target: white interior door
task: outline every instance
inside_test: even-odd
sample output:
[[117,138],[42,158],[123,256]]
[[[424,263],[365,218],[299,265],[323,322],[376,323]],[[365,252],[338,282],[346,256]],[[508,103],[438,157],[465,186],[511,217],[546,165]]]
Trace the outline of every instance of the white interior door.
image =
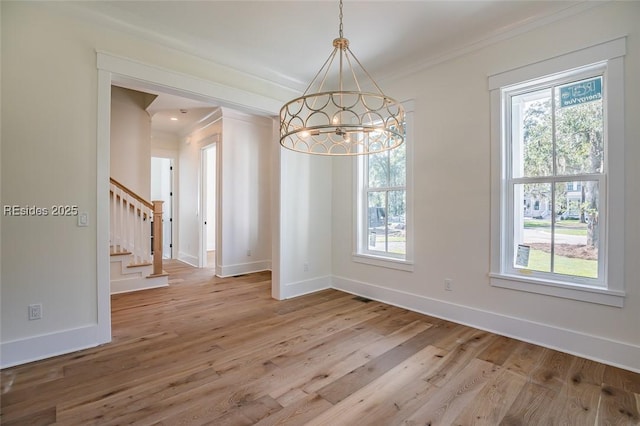
[[158,200],[164,201],[163,208],[163,258],[168,259],[173,258],[173,199],[174,195],[173,186],[173,159],[169,158],[152,157],[151,162],[151,201]]
[[201,152],[202,183],[201,204],[201,209],[203,221],[201,229],[201,266],[211,267],[215,267],[216,248],[217,193],[217,145],[214,143],[203,148]]

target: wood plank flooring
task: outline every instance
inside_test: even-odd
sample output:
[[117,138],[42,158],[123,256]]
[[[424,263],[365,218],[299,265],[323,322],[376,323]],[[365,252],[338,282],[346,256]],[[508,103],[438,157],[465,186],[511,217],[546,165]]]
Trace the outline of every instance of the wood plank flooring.
[[329,290],[281,302],[270,298],[270,273],[260,273],[225,279],[215,278],[211,269],[196,269],[172,260],[164,267],[170,274],[170,287],[112,296],[113,342],[103,346],[17,367],[2,370],[1,424],[6,425],[118,425],[122,424],[159,425],[537,425],[640,425],[640,378],[638,374],[380,303]]

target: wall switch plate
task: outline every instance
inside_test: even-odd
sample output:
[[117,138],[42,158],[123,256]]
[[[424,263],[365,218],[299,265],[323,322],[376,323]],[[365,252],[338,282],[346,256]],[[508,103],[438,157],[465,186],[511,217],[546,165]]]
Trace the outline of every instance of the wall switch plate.
[[42,318],[42,304],[31,304],[29,305],[28,306],[28,316],[29,320],[38,320]]
[[77,221],[77,226],[80,227],[88,227],[88,213],[86,212],[81,212],[78,214]]

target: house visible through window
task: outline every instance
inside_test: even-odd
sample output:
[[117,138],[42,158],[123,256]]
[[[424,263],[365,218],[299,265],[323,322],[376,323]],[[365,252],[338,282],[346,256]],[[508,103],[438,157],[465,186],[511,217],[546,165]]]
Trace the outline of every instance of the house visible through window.
[[363,201],[366,205],[367,222],[365,252],[396,258],[404,258],[406,251],[406,144],[402,144],[399,148],[362,157],[364,189],[362,193]]
[[[510,119],[510,127],[507,131],[508,148],[511,152],[507,190],[519,206],[532,200],[533,209],[513,209],[513,268],[563,276],[554,279],[570,280],[586,278],[594,283],[601,283],[603,263],[600,236],[604,234],[606,217],[599,210],[605,195],[603,98],[602,69],[588,71],[587,77],[577,74],[567,75],[542,85],[534,81],[530,85],[503,92]],[[517,255],[525,250],[529,255],[525,258]]]
[[[624,39],[607,44],[613,52],[610,57],[598,58],[606,49],[600,48],[589,51],[597,61],[531,78],[535,72],[546,67],[551,70],[575,60],[585,60],[581,55],[569,55],[490,78],[493,105],[494,129],[499,129],[499,140],[494,139],[494,154],[500,161],[498,180],[494,180],[499,198],[494,200],[493,214],[500,226],[492,237],[492,284],[512,288],[616,305],[622,302],[607,295],[622,296],[623,284],[619,259],[611,253],[622,253],[623,201],[619,191],[612,194],[610,189],[623,184],[623,131],[620,126],[623,116],[622,63],[620,52],[624,53]],[[590,291],[598,295],[583,295],[582,291]]]

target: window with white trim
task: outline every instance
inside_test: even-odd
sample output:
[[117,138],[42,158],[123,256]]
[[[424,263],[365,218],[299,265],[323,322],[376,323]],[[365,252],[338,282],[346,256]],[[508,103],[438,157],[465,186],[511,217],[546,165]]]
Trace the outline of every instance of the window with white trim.
[[548,81],[533,81],[525,85],[502,89],[505,113],[506,197],[514,207],[507,207],[507,222],[513,233],[512,243],[506,247],[505,257],[513,261],[505,262],[505,271],[513,274],[525,271],[529,274],[550,279],[604,286],[604,247],[602,242],[606,240],[606,214],[600,210],[606,203],[604,140],[603,65],[576,70]]
[[410,193],[409,189],[411,176],[408,158],[411,152],[410,145],[411,132],[409,126],[412,111],[405,106],[406,111],[405,124],[405,142],[397,148],[388,151],[356,157],[357,188],[356,247],[354,261],[400,269],[410,270],[411,237],[407,232],[411,232]]
[[362,195],[363,211],[367,218],[363,222],[366,228],[366,233],[362,233],[366,240],[362,245],[365,252],[380,256],[404,259],[406,253],[406,143],[394,149],[362,157],[363,185]]
[[623,147],[623,91],[622,56],[624,52],[624,38],[491,77],[492,103],[494,173],[492,218],[494,229],[492,236],[492,285],[618,306],[622,305],[623,289],[621,259],[624,255],[623,240],[624,216],[623,205],[624,167]]

